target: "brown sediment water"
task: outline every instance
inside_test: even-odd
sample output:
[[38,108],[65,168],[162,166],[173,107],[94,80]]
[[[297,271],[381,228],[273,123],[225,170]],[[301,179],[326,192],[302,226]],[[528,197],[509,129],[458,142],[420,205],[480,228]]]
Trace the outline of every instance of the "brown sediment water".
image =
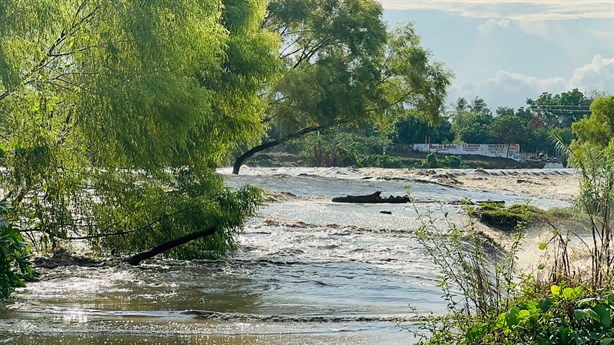
[[[438,286],[437,272],[412,235],[420,225],[419,217],[428,213],[440,220],[446,212],[453,221],[460,221],[462,208],[457,201],[466,198],[476,200],[502,200],[509,204],[525,202],[528,196],[534,205],[544,208],[568,206],[570,199],[509,191],[497,192],[483,189],[419,182],[415,171],[378,169],[245,168],[241,176],[232,176],[227,170],[221,170],[230,186],[235,187],[248,183],[260,186],[274,196],[247,225],[240,237],[241,251],[223,260],[195,261],[153,260],[139,267],[117,264],[94,266],[62,266],[51,269],[41,269],[43,279],[15,292],[13,301],[0,307],[0,344],[286,344],[411,344],[416,339],[401,327],[414,328],[426,316],[445,312],[445,306]],[[406,185],[411,185],[411,193],[417,203],[392,205],[337,204],[330,202],[331,197],[352,194],[369,194],[379,190],[385,195],[402,195]],[[535,172],[527,171],[512,175],[510,184],[520,179],[529,180]],[[450,171],[445,176],[458,179],[475,177],[470,173]]]

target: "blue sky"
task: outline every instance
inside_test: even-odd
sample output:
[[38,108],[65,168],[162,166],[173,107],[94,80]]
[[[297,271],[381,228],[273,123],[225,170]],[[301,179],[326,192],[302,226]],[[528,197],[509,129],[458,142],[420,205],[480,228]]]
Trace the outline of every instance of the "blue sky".
[[483,97],[493,110],[500,106],[519,107],[525,105],[526,98],[536,98],[543,92],[559,93],[577,88],[586,93],[601,90],[614,95],[614,0],[465,0],[461,1],[443,0],[380,0],[385,10],[385,18],[391,27],[409,22],[414,23],[425,47],[432,51],[434,58],[444,63],[455,75],[453,84],[449,91],[449,104],[461,96],[471,99],[477,96]]

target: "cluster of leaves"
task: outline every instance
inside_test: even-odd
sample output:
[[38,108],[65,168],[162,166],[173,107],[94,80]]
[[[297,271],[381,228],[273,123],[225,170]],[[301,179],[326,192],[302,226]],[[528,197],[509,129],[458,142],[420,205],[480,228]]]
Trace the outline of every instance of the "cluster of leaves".
[[451,156],[447,155],[441,160],[436,153],[429,153],[420,163],[420,167],[425,168],[432,168],[430,169],[439,168],[451,168],[455,169],[462,168],[463,166],[462,158],[459,156]]
[[592,246],[587,246],[589,250],[591,259],[591,280],[590,285],[595,289],[605,286],[614,286],[614,245],[614,230],[612,226],[614,215],[614,157],[614,96],[597,98],[591,105],[592,113],[590,117],[574,123],[572,128],[577,137],[568,148],[562,147],[568,153],[570,162],[579,170],[580,184],[580,194],[576,201],[576,205],[589,219],[592,238]]
[[[422,218],[423,224],[417,233],[417,237],[425,251],[441,271],[443,296],[448,303],[448,316],[433,317],[420,326],[421,332],[415,333],[420,339],[419,343],[432,345],[455,344],[604,344],[614,342],[614,329],[611,324],[614,313],[614,293],[595,293],[586,285],[578,285],[574,288],[563,285],[546,286],[536,283],[532,276],[515,277],[515,258],[524,233],[518,232],[507,254],[503,254],[491,245],[488,239],[475,230],[472,221],[468,227],[461,228],[444,213],[445,230],[432,217]],[[486,207],[498,210],[502,207]]]
[[[165,253],[168,256],[180,259],[216,258],[236,249],[237,245],[234,234],[242,229],[246,217],[253,216],[262,199],[261,190],[247,185],[237,190],[224,187],[220,176],[196,177],[187,171],[178,170],[168,175],[165,184],[160,177],[153,181],[145,183],[138,177],[124,175],[113,180],[114,188],[97,189],[106,192],[100,202],[93,205],[92,211],[99,224],[110,224],[117,234],[119,228],[123,230],[120,236],[104,236],[108,230],[100,227],[91,227],[90,234],[94,247],[106,250],[111,250],[116,254],[129,254],[150,249],[157,245],[196,231],[215,228],[215,233],[211,236],[194,241]],[[112,191],[123,186],[127,187],[125,193],[117,194]],[[115,202],[125,206],[121,208],[114,207]]]
[[614,329],[612,322],[614,315],[614,294],[604,295],[594,294],[588,295],[582,285],[575,288],[552,285],[550,295],[544,292],[537,286],[525,287],[524,293],[526,297],[522,297],[514,301],[507,310],[494,317],[472,326],[466,333],[466,344],[517,344],[521,343],[546,344],[607,344],[614,343]]
[[392,142],[396,144],[434,143],[451,143],[454,139],[454,134],[452,130],[451,122],[446,119],[442,119],[436,123],[419,116],[407,116],[409,117],[397,121],[390,134]]
[[504,254],[485,236],[477,230],[474,218],[469,218],[469,224],[460,224],[446,213],[443,209],[443,225],[440,215],[428,215],[420,219],[422,224],[416,236],[424,251],[441,273],[441,286],[449,314],[445,316],[435,316],[420,325],[420,331],[414,334],[420,338],[420,344],[464,344],[465,333],[477,324],[503,312],[510,302],[511,297],[518,286],[514,274],[515,263],[514,258],[523,236],[522,232],[517,233],[509,253]]
[[30,264],[29,260],[31,253],[19,231],[14,225],[6,221],[5,217],[9,207],[4,200],[0,204],[0,300],[8,298],[13,290],[17,287],[23,287],[25,281],[31,280],[35,277],[35,273]]

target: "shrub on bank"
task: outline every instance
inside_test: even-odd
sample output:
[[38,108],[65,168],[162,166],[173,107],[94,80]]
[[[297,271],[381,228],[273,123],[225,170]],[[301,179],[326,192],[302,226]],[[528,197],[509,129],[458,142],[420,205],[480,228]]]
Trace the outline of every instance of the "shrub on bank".
[[0,300],[7,299],[16,287],[24,287],[24,281],[30,280],[34,278],[34,272],[29,261],[30,251],[19,231],[14,225],[7,222],[4,217],[8,208],[6,202],[2,201],[0,204]]
[[525,286],[523,293],[510,303],[509,307],[502,312],[482,321],[478,321],[466,330],[464,343],[469,344],[585,344],[614,344],[614,329],[611,322],[614,317],[614,294],[605,294],[587,293],[586,288],[581,285],[574,288],[552,285],[549,293],[545,293],[538,285]]
[[420,162],[420,167],[428,169],[443,168],[447,168],[458,169],[463,167],[463,162],[461,156],[451,156],[447,155],[443,157],[443,159],[439,158],[436,153],[428,153],[425,159]]

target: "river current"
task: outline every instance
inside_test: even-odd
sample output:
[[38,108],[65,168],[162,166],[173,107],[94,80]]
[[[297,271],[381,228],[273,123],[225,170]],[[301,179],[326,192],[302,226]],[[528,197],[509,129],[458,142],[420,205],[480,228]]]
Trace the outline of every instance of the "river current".
[[[43,279],[15,292],[13,300],[0,306],[0,344],[302,344],[410,344],[417,341],[406,328],[415,330],[422,317],[445,312],[445,305],[438,287],[437,270],[423,254],[413,234],[426,214],[441,220],[444,213],[459,221],[463,212],[459,200],[504,200],[507,205],[526,202],[527,195],[504,192],[497,193],[439,185],[405,177],[404,170],[379,170],[374,176],[368,175],[374,171],[348,168],[254,168],[244,167],[240,176],[232,176],[229,169],[220,169],[229,186],[237,187],[247,183],[261,187],[269,194],[269,200],[249,222],[240,237],[241,249],[229,258],[217,261],[194,261],[152,260],[138,267],[125,265],[63,266],[52,269],[41,269]],[[370,194],[379,190],[384,195],[404,195],[408,185],[415,204],[339,204],[330,202],[332,197],[350,194]],[[531,196],[531,204],[544,208],[569,206],[569,201],[547,196]],[[549,173],[566,175],[572,172],[560,170]],[[527,176],[535,172],[523,171]]]

